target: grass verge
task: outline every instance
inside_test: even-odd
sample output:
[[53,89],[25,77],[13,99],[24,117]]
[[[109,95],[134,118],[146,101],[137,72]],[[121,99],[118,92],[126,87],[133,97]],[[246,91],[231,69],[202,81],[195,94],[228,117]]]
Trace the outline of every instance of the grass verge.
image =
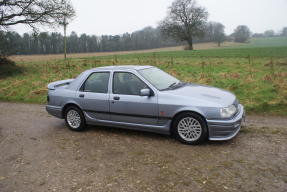
[[85,58],[75,58],[66,60],[27,62],[18,62],[16,66],[21,69],[22,73],[13,73],[9,76],[5,75],[9,70],[13,72],[13,68],[0,66],[0,100],[7,101],[16,101],[34,103],[46,103],[47,85],[49,83],[58,80],[73,78],[83,71],[91,68],[110,65],[151,65],[156,66],[170,73],[185,82],[192,82],[214,86],[229,90],[236,94],[241,103],[245,105],[248,113],[263,113],[275,115],[287,115],[287,47],[263,47],[261,48],[239,48],[233,49],[229,48],[191,51],[174,51],[136,54],[105,56]]

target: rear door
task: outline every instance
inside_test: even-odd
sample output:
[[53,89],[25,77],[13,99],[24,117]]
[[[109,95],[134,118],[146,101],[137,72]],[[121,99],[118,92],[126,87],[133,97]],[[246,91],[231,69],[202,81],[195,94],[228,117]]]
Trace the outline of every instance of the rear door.
[[145,96],[140,96],[140,90],[145,88],[149,88],[147,84],[143,81],[136,75],[132,73],[128,72],[113,72],[112,92],[110,96],[110,104],[111,120],[119,122],[131,123],[151,125],[156,125],[158,120],[158,106],[157,97],[154,93],[151,97]]
[[109,96],[108,89],[110,78],[110,72],[95,72],[91,74],[90,75],[83,84],[78,92],[77,91],[77,96],[82,107],[84,112],[85,112],[91,117],[95,119],[104,120],[110,120],[109,107]]

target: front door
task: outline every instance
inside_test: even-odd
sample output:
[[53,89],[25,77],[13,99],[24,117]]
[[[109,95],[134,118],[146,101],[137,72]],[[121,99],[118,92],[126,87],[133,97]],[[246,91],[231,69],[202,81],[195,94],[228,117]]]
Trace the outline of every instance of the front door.
[[84,112],[85,112],[92,118],[98,120],[110,120],[109,107],[109,96],[108,89],[110,74],[110,72],[95,72],[90,75],[84,83],[77,94],[78,100],[80,103],[82,107]]
[[112,121],[121,122],[141,124],[152,125],[156,125],[158,120],[158,110],[157,97],[156,95],[150,96],[140,96],[140,90],[142,89],[149,88],[141,79],[134,74],[129,72],[114,72],[113,81],[112,92],[110,96],[110,105],[111,119]]

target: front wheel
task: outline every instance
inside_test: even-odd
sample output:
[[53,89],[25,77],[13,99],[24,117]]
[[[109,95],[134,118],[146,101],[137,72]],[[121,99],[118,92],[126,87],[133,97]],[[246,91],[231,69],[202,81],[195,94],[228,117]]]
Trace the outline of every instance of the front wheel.
[[84,116],[82,112],[79,108],[72,106],[70,108],[69,106],[65,112],[65,119],[66,123],[71,130],[74,131],[80,131],[84,130],[86,126],[85,121],[85,120]]
[[183,113],[179,115],[178,115],[173,122],[172,129],[173,133],[177,140],[178,140],[183,143],[188,144],[198,144],[206,140],[207,134],[207,127],[205,122],[204,119],[200,116],[196,114],[192,113]]

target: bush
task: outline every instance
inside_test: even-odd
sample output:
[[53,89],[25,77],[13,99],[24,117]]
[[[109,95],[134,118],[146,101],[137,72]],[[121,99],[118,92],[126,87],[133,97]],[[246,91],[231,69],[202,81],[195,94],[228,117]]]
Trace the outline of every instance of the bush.
[[2,57],[4,56],[0,57],[0,79],[3,78],[7,77],[8,76],[16,75],[20,73],[22,73],[22,68],[18,66],[17,66],[15,62],[11,60],[6,57]]
[[0,56],[0,66],[3,65],[14,65],[15,66],[16,65],[15,62],[11,60],[6,57]]

